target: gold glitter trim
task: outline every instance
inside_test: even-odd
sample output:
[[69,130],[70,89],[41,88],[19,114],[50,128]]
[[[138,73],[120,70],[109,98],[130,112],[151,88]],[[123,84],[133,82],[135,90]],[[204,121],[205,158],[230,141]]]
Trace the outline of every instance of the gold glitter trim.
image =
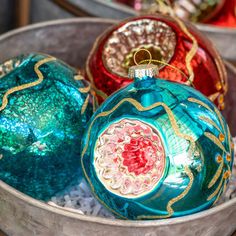
[[90,85],[88,86],[83,88],[79,88],[79,91],[82,93],[88,93],[90,91],[91,87]]
[[219,147],[223,152],[227,153],[224,146],[223,146],[221,142],[217,137],[212,134],[208,132],[204,132],[204,135]]
[[222,187],[218,194],[216,199],[213,204],[214,206],[216,204],[219,199],[221,195],[221,193],[224,193],[226,189],[226,185],[227,187],[226,182],[225,180],[223,189],[222,191]]
[[155,219],[168,218],[172,216],[174,212],[172,205],[182,199],[187,195],[191,188],[194,180],[194,177],[189,167],[185,166],[185,170],[187,175],[188,175],[189,179],[189,181],[188,185],[182,193],[176,197],[170,200],[167,205],[167,209],[168,215],[164,216],[156,216],[148,215],[150,216],[145,215],[141,215],[136,218],[139,219]]
[[222,172],[224,164],[223,157],[222,159],[216,173],[215,174],[213,178],[210,182],[208,186],[208,188],[210,188],[216,183],[220,176]]
[[232,148],[233,145],[231,144],[233,144],[230,133],[229,126],[227,125],[228,139],[229,146],[230,158],[232,154],[232,149],[234,149],[234,147]]
[[220,92],[217,92],[213,94],[208,96],[209,99],[213,102],[217,99],[220,94]]
[[102,91],[96,88],[97,87],[93,84],[92,83],[92,87],[96,94],[105,100],[107,97],[108,99],[108,95]]
[[208,118],[204,116],[199,116],[199,119],[204,121],[208,123],[218,130],[220,133],[221,131],[221,130],[217,125],[215,122]]
[[39,69],[40,66],[50,61],[52,61],[56,60],[56,58],[50,57],[43,59],[37,62],[34,67],[34,70],[38,77],[38,80],[35,81],[30,83],[25,84],[9,89],[4,95],[2,100],[2,104],[0,108],[0,111],[4,110],[6,107],[8,103],[8,96],[13,93],[26,89],[39,85],[43,80],[44,79],[43,75]]
[[223,182],[223,178],[222,177],[218,186],[213,193],[209,196],[208,195],[207,201],[209,201],[216,196],[219,192],[222,186]]
[[159,4],[162,10],[163,11],[169,13],[172,17],[177,23],[180,27],[183,32],[192,40],[192,46],[190,50],[187,54],[185,58],[186,67],[188,71],[189,75],[189,80],[185,83],[188,84],[192,84],[194,80],[194,74],[193,69],[191,65],[191,62],[193,58],[196,54],[198,49],[198,43],[196,39],[190,32],[187,28],[184,22],[179,19],[175,14],[175,13],[171,7],[170,6],[168,2],[160,0],[156,0],[157,4]]
[[74,80],[80,81],[85,79],[84,78],[82,75],[75,75],[74,78]]
[[223,129],[223,133],[227,133],[226,132],[223,120],[222,121],[222,116],[218,109],[214,108],[215,112],[216,113],[221,125],[222,129]]
[[[132,104],[137,110],[141,111],[145,111],[150,110],[159,106],[162,106],[166,112],[169,118],[173,129],[177,136],[181,137],[180,138],[186,139],[191,142],[190,143],[192,147],[190,148],[192,152],[195,148],[195,143],[194,138],[186,134],[182,134],[179,130],[179,128],[174,116],[170,108],[165,104],[161,102],[159,102],[155,103],[148,107],[144,107],[138,102],[134,99],[130,98],[126,98],[122,100],[115,106],[109,111],[106,111],[99,114],[95,117],[89,128],[88,133],[90,133],[91,128],[96,119],[100,117],[104,117],[110,114],[116,110],[119,106],[125,102],[128,102]],[[88,145],[88,142],[82,153],[82,157],[83,156],[87,149]]]
[[84,113],[88,105],[90,95],[88,94],[83,105],[81,109],[81,114],[85,114]]
[[[83,149],[81,157],[81,165],[86,178],[90,186],[92,191],[97,199],[105,206],[111,211],[117,215],[118,215],[123,218],[126,218],[116,212],[112,209],[110,208],[96,195],[94,187],[86,171],[83,163],[84,155],[87,150],[89,143],[88,141],[90,137],[91,129],[94,123],[98,118],[107,116],[114,112],[120,105],[126,102],[128,102],[134,106],[137,110],[141,111],[145,111],[150,110],[159,106],[162,106],[166,112],[168,116],[173,129],[177,136],[190,141],[190,151],[193,152],[195,148],[195,143],[193,137],[190,136],[186,134],[182,134],[179,130],[179,128],[174,116],[170,108],[165,104],[161,102],[159,102],[155,103],[148,107],[144,107],[138,102],[134,99],[130,98],[126,98],[122,100],[117,104],[111,110],[102,112],[95,117],[91,123],[88,129],[88,135],[86,140],[87,140],[85,147]],[[190,179],[189,185],[187,187],[184,192],[177,197],[172,199],[169,203],[168,202],[167,208],[169,215],[165,217],[167,218],[173,214],[173,210],[171,207],[174,203],[183,198],[188,193],[191,188],[193,181],[194,178],[192,173],[188,167],[185,167],[185,170]]]
[[96,103],[95,99],[95,96],[93,96],[93,114],[96,110],[95,101]]
[[201,101],[197,99],[193,98],[188,98],[188,101],[199,104],[200,105],[204,107],[208,110],[212,112],[214,111],[208,106],[208,105]]
[[[179,25],[182,30],[192,41],[193,42],[192,47],[188,53],[187,54],[185,60],[187,69],[189,73],[189,80],[192,84],[194,80],[194,74],[193,69],[191,65],[191,62],[193,58],[196,54],[198,49],[198,43],[196,39],[188,30],[184,23],[177,17],[176,18],[173,14],[173,17],[175,20]],[[187,82],[188,84],[188,81]]]
[[206,104],[203,102],[197,99],[193,98],[188,98],[188,101],[199,104],[200,105],[204,107],[208,110],[213,113],[215,111],[216,114],[220,122],[222,130],[223,130],[223,133],[227,133],[226,132],[223,120],[222,121],[222,116],[218,109],[216,108],[214,108],[214,111]]
[[228,81],[227,72],[222,60],[218,52],[212,44],[212,47],[216,54],[216,56],[215,60],[214,60],[219,73],[220,79],[221,84],[223,88],[223,94],[225,95],[227,93],[228,89]]
[[[160,7],[160,12],[164,14],[168,14],[172,16],[176,21],[187,36],[189,36],[192,41],[193,41],[193,45],[191,49],[188,54],[187,54],[185,59],[188,71],[189,71],[189,75],[191,76],[191,70],[193,74],[192,68],[190,63],[192,59],[196,53],[198,48],[198,44],[194,36],[190,33],[185,25],[176,15],[174,11],[171,6],[170,2],[166,0],[156,0],[157,3]],[[220,78],[220,82],[222,86],[224,95],[227,93],[228,89],[228,81],[227,72],[225,67],[223,61],[214,45],[210,41],[209,43],[210,45],[212,50],[215,54],[216,55],[214,59],[215,64]],[[155,10],[154,13],[156,13]]]

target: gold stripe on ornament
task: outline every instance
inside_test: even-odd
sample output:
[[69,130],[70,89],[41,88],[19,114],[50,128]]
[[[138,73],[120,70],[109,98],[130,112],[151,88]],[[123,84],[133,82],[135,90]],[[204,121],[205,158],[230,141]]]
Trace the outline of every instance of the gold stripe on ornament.
[[95,112],[99,105],[97,104],[99,104],[98,101],[96,94],[94,90],[91,91],[91,92],[93,96],[93,114]]
[[187,186],[183,192],[181,194],[174,198],[169,201],[167,205],[167,210],[168,214],[164,216],[159,216],[145,215],[141,215],[136,218],[138,219],[157,219],[168,218],[172,216],[174,212],[173,207],[172,209],[173,204],[174,204],[182,199],[187,195],[191,188],[194,180],[194,177],[191,171],[188,166],[185,166],[185,171],[189,178],[189,182]]
[[83,88],[79,88],[79,91],[82,93],[88,93],[90,91],[91,87],[89,84],[88,86]]
[[204,132],[204,135],[209,139],[215,144],[225,153],[227,153],[224,146],[222,144],[220,140],[214,135],[208,132]]
[[181,29],[192,41],[192,46],[190,50],[187,54],[185,58],[186,67],[188,71],[189,75],[189,78],[186,84],[192,84],[194,80],[194,73],[193,69],[191,65],[191,62],[193,58],[196,54],[198,49],[198,43],[196,39],[190,32],[187,28],[184,22],[179,19],[175,14],[168,1],[156,0],[158,2],[156,3],[160,5],[161,12],[165,12],[170,14],[175,21],[177,22]]
[[212,43],[212,47],[216,55],[215,62],[216,65],[219,73],[221,84],[223,88],[224,96],[227,93],[228,89],[228,78],[226,69],[224,65],[224,63],[221,57],[213,44]]
[[38,77],[38,80],[35,81],[30,83],[25,84],[9,89],[4,95],[2,100],[2,104],[0,108],[0,111],[4,110],[6,107],[8,103],[8,96],[13,93],[27,89],[38,85],[43,81],[44,77],[40,70],[39,69],[40,66],[50,61],[54,61],[57,59],[53,57],[49,57],[41,60],[36,63],[34,67],[34,70]]
[[81,114],[85,114],[84,113],[88,105],[90,95],[88,94],[83,105],[82,106],[81,110]]
[[213,102],[217,99],[220,94],[220,92],[217,92],[213,94],[208,96],[209,99]]
[[207,201],[209,201],[216,196],[219,192],[222,186],[223,182],[223,178],[222,177],[218,186],[213,193],[209,196],[208,195]]
[[224,165],[223,157],[218,168],[213,178],[210,182],[208,186],[208,188],[210,188],[216,183],[220,176],[221,176]]
[[179,25],[183,32],[191,39],[193,43],[191,48],[189,52],[187,54],[185,60],[187,69],[189,73],[189,81],[186,82],[186,84],[190,84],[188,82],[190,81],[192,84],[194,80],[194,73],[193,69],[191,65],[191,62],[193,58],[196,54],[198,49],[198,43],[196,39],[189,31],[183,22],[177,17],[173,15],[173,17],[175,20]]
[[221,113],[219,111],[217,108],[214,108],[215,112],[216,113],[221,125],[222,129],[223,129],[223,133],[226,134],[226,132],[224,124]]
[[74,80],[79,81],[84,80],[84,77],[81,75],[75,75],[74,78]]
[[[95,117],[91,123],[88,129],[88,134],[86,139],[87,141],[83,149],[81,157],[81,165],[86,178],[90,186],[92,191],[97,199],[104,205],[114,213],[122,218],[126,218],[116,212],[108,206],[97,196],[93,185],[85,169],[83,162],[84,156],[88,148],[91,131],[93,125],[96,120],[101,117],[105,117],[111,114],[112,113],[120,106],[124,103],[127,102],[133,105],[137,110],[141,111],[145,111],[150,110],[157,107],[162,106],[166,112],[169,118],[172,127],[177,136],[182,137],[180,138],[187,139],[190,143],[190,148],[191,152],[193,152],[195,148],[195,143],[193,137],[190,136],[186,134],[182,134],[179,130],[179,128],[174,116],[170,108],[165,104],[161,102],[159,102],[155,103],[150,106],[146,107],[143,107],[139,102],[134,99],[130,98],[125,98],[115,105],[111,110],[102,112]],[[171,214],[171,206],[176,202],[181,199],[186,195],[187,195],[190,189],[191,189],[192,183],[194,178],[192,173],[188,167],[185,167],[186,172],[189,177],[190,181],[189,185],[187,187],[184,192],[177,197],[173,199],[168,203],[167,208],[170,212]],[[165,217],[168,218],[169,216]]]
[[98,89],[95,85],[91,83],[92,85],[92,87],[96,94],[105,100],[108,96],[108,95],[101,90]]
[[216,199],[213,204],[214,205],[217,203],[221,195],[222,192],[223,194],[226,188],[226,181],[224,181],[223,191],[222,188],[220,190],[216,198]]
[[227,124],[227,129],[228,139],[229,147],[230,157],[232,154],[232,142],[233,144],[230,134],[229,126]]
[[[223,133],[226,133],[224,125],[221,114],[218,110],[219,109],[214,108],[214,112],[208,105],[201,101],[197,99],[193,98],[188,98],[188,101],[199,104],[200,105],[204,107],[211,112],[214,113],[215,110],[215,112],[220,122]],[[222,130],[219,127],[216,129],[220,130],[218,129]]]
[[188,101],[199,104],[200,105],[204,107],[211,112],[213,112],[213,111],[208,105],[201,101],[197,99],[193,98],[188,98]]
[[199,119],[202,120],[211,125],[215,128],[220,132],[221,132],[221,130],[214,121],[210,119],[207,117],[203,116],[199,116]]

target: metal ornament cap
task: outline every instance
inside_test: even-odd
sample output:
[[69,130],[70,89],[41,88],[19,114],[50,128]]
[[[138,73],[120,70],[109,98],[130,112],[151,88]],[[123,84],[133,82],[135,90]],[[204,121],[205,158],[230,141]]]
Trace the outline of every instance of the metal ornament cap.
[[140,78],[148,76],[149,77],[153,77],[157,75],[158,75],[158,67],[156,65],[152,64],[144,64],[142,65],[136,65],[129,68],[129,72],[128,74],[129,78]]

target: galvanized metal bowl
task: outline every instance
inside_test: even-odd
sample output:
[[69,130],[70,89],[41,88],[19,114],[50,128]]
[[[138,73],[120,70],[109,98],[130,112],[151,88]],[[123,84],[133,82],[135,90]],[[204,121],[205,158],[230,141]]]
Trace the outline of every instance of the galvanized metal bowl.
[[[72,210],[69,211],[59,207],[53,207],[47,204],[31,198],[17,191],[6,184],[0,181],[0,227],[4,232],[10,236],[30,236],[34,235],[51,236],[92,236],[90,235],[101,236],[107,235],[114,236],[126,235],[137,236],[171,236],[182,235],[227,236],[232,234],[236,229],[236,199],[234,199],[210,209],[196,214],[178,218],[148,221],[128,221],[107,219],[81,215]],[[115,21],[102,19],[88,18],[82,19],[73,19],[48,22],[34,25],[10,32],[0,36],[0,61],[3,61],[18,54],[27,52],[38,51],[51,54],[59,58],[76,67],[83,67],[88,54],[96,37],[108,27],[112,25]],[[226,63],[227,69],[229,76],[229,93],[226,99],[226,103],[227,109],[223,112],[228,121],[233,135],[236,135],[236,70],[232,65]]]
[[[75,8],[79,8],[91,15],[100,17],[118,19],[123,19],[132,16],[138,15],[139,13],[131,8],[122,4],[112,2],[105,0],[91,0],[87,1],[81,0],[67,0],[69,3],[73,4]],[[226,28],[214,26],[206,24],[196,24],[197,27],[214,42],[219,51],[224,58],[233,62],[236,62],[236,28]],[[57,2],[59,1],[54,1]]]

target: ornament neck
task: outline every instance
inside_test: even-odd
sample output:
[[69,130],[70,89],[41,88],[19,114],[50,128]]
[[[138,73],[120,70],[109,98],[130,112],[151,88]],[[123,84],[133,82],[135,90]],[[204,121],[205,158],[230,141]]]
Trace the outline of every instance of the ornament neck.
[[155,78],[158,74],[158,68],[156,65],[150,64],[146,64],[144,65],[139,65],[133,66],[129,68],[129,77],[134,79],[134,86],[137,88],[145,88],[149,87],[156,82],[156,80]]
[[158,67],[156,65],[150,64],[147,64],[143,65],[139,65],[133,66],[129,68],[129,78],[132,78],[136,80],[134,81],[144,80],[148,80],[146,79],[152,78],[158,75]]

